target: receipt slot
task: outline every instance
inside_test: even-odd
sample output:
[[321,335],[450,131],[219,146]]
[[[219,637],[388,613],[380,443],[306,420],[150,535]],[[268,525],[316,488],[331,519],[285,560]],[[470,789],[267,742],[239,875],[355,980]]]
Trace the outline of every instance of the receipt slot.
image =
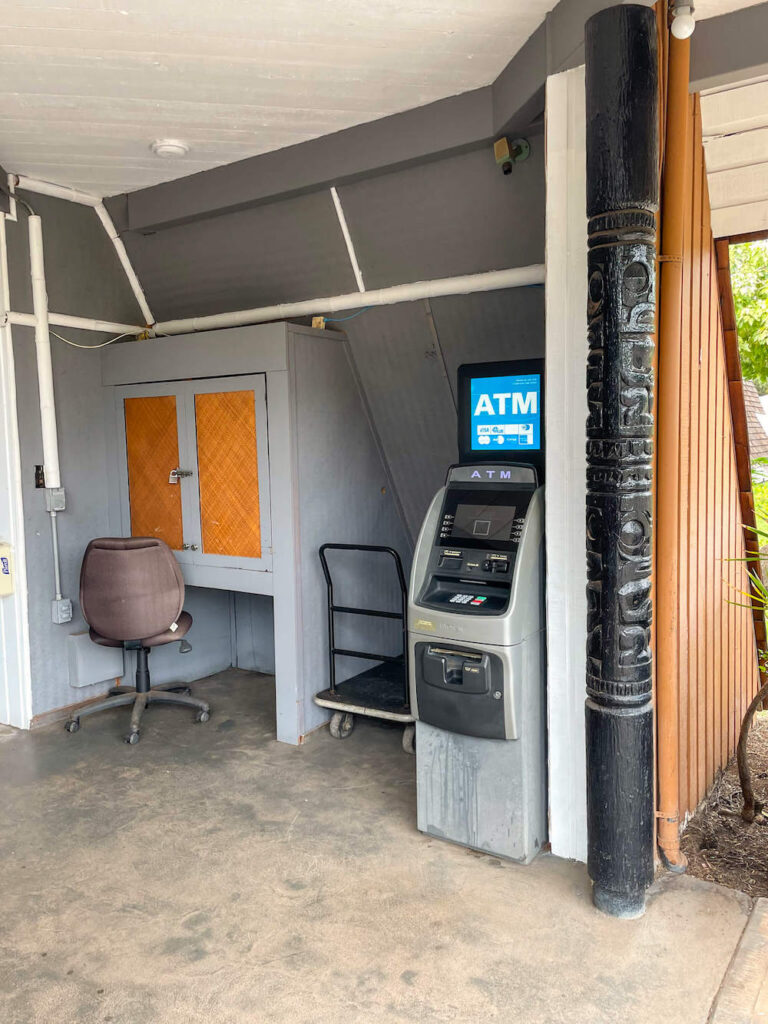
[[[411,708],[416,720],[417,794],[418,827],[423,832],[493,854],[528,863],[546,840],[546,754],[544,566],[544,491],[538,466],[522,464],[522,453],[520,463],[482,461],[450,468],[445,486],[434,497],[423,524],[414,556],[409,599],[409,661]],[[527,443],[529,432],[517,431],[521,443]],[[538,426],[532,426],[538,443]]]

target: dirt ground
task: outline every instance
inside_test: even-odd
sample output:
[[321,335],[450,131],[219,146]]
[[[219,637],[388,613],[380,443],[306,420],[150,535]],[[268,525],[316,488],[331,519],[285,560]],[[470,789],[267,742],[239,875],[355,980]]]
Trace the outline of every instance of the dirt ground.
[[[740,814],[743,803],[736,764],[734,758],[713,788],[705,804],[698,809],[683,833],[681,845],[688,860],[688,873],[698,878],[740,890],[752,897],[768,897],[768,818],[760,816],[751,826],[741,819]],[[748,742],[749,761],[756,798],[768,806],[768,712],[760,712],[755,718]]]

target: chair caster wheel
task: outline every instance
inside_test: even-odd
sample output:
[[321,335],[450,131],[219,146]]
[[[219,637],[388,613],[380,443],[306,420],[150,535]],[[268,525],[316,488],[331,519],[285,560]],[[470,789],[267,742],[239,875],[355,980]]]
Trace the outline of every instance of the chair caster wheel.
[[203,723],[209,721],[210,717],[210,711],[206,710],[199,710],[196,715],[196,722]]
[[80,723],[78,719],[73,719],[65,722],[65,728],[68,732],[73,733],[77,732],[80,727]]
[[126,743],[133,745],[137,744],[140,739],[140,733],[137,731],[127,734],[124,738]]

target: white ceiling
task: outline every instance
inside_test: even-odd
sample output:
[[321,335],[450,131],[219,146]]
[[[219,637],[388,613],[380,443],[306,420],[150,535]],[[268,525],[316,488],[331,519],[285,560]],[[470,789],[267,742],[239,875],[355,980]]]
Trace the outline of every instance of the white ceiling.
[[713,231],[717,237],[768,229],[768,80],[759,80],[729,88],[705,92],[701,98],[702,122]]
[[[0,2],[0,162],[8,169],[109,196],[276,149],[491,83],[537,27],[557,0],[16,0]],[[187,158],[164,162],[149,151],[152,140],[163,137],[181,138],[191,145]],[[696,0],[698,18],[719,14],[760,0]]]
[[[7,169],[108,195],[128,191],[310,139],[490,83],[538,26],[555,0],[52,0],[0,3],[0,161]],[[180,162],[161,161],[148,150],[157,137],[178,137],[190,143],[190,154]]]

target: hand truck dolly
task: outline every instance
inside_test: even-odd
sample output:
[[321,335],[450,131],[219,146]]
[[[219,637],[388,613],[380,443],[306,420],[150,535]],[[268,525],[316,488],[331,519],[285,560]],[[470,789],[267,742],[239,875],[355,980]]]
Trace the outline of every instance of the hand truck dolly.
[[[345,739],[353,731],[356,715],[387,720],[404,724],[402,744],[407,753],[415,753],[415,726],[409,703],[407,644],[407,587],[400,557],[393,547],[326,543],[319,548],[319,555],[327,588],[329,644],[330,687],[314,696],[315,704],[333,711],[329,729],[334,738]],[[379,552],[391,556],[394,561],[400,588],[401,606],[400,611],[394,611],[339,605],[335,604],[333,583],[326,555],[327,551]],[[335,647],[335,618],[336,614],[370,616],[401,621],[402,654],[390,655]],[[374,661],[378,664],[340,683],[336,683],[336,658],[341,656]]]

